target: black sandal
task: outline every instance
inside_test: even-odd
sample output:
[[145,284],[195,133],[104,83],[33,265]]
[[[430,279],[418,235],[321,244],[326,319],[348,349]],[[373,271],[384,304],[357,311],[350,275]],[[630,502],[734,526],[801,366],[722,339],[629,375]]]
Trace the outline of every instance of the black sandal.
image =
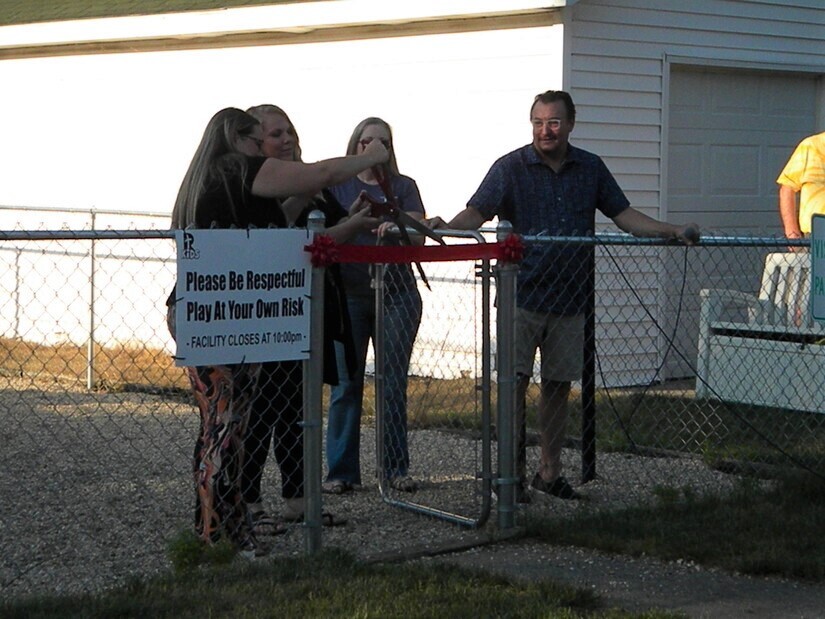
[[262,537],[279,535],[285,533],[286,529],[283,525],[272,518],[265,510],[262,509],[250,514],[251,524],[252,531],[256,537]]
[[532,487],[541,492],[566,500],[578,500],[583,497],[573,489],[565,478],[561,476],[557,477],[554,481],[550,482],[545,481],[537,472],[531,483]]
[[[321,515],[321,525],[324,527],[333,527],[342,526],[347,523],[347,519],[337,517],[333,514],[329,512],[323,512]],[[284,517],[284,522],[292,524],[302,523],[305,517],[303,513],[292,518]]]
[[419,484],[415,479],[410,476],[400,476],[389,479],[389,487],[397,491],[404,492],[416,492],[419,488]]
[[353,485],[344,480],[336,479],[323,482],[321,489],[323,493],[338,495],[340,495],[353,490]]

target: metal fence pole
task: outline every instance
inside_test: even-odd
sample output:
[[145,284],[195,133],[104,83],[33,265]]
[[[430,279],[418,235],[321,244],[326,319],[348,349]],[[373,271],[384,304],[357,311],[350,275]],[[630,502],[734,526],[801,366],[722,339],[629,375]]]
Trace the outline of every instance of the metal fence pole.
[[378,481],[379,491],[382,496],[386,496],[388,489],[388,481],[385,477],[384,462],[384,455],[387,447],[384,443],[384,433],[386,408],[385,403],[385,383],[384,366],[385,362],[384,339],[384,290],[385,264],[376,263],[372,265],[373,269],[372,285],[375,293],[375,325],[373,337],[375,401],[376,453],[376,473]]
[[[90,285],[89,296],[89,332],[87,352],[87,390],[93,390],[95,385],[95,378],[94,365],[95,353],[94,349],[95,345],[95,239],[92,237],[90,249],[90,272],[89,281]],[[93,209],[91,212],[91,230],[94,231],[95,227],[95,213]]]
[[[497,411],[498,464],[499,478],[496,482],[499,488],[498,497],[498,524],[500,529],[506,530],[514,527],[515,484],[519,481],[515,478],[515,437],[519,435],[514,427],[516,417],[514,413],[516,392],[515,359],[515,305],[517,264],[498,262],[496,268],[497,288],[497,382],[498,388]],[[501,221],[497,227],[497,239],[500,243],[512,233],[512,225],[506,221]]]
[[[312,267],[310,310],[310,358],[303,363],[304,385],[303,389],[304,415],[303,431],[304,437],[304,489],[305,505],[304,518],[306,555],[314,555],[320,551],[322,534],[321,525],[322,509],[321,486],[322,462],[322,421],[323,371],[324,289],[325,269],[321,267]],[[325,217],[321,211],[315,210],[310,213],[308,220],[308,229],[311,233],[320,234],[324,231]]]
[[22,281],[20,273],[21,269],[22,249],[16,249],[14,255],[14,279],[15,283],[12,295],[12,301],[14,309],[13,338],[20,338],[20,311],[21,307],[20,302],[20,290]]
[[596,381],[595,362],[595,256],[594,248],[589,248],[589,256],[586,268],[586,297],[584,341],[584,361],[582,381],[582,484],[594,480],[596,476],[596,416],[595,385]]
[[491,447],[492,437],[491,419],[492,367],[491,314],[490,299],[491,277],[491,261],[486,259],[482,262],[480,271],[482,286],[482,373],[481,384],[482,428],[481,432],[482,442],[482,466],[481,475],[483,482],[482,493],[483,499],[482,514],[478,522],[478,527],[487,522],[489,516],[492,494]]

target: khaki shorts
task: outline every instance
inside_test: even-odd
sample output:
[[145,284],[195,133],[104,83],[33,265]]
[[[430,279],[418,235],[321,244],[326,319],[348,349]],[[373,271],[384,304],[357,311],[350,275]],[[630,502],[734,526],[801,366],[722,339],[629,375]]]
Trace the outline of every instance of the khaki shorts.
[[541,366],[540,375],[543,380],[562,382],[569,382],[581,379],[583,365],[584,315],[563,316],[555,314],[539,313],[517,308],[516,313],[515,335],[516,339],[515,366],[516,373],[532,377],[536,348],[541,351]]

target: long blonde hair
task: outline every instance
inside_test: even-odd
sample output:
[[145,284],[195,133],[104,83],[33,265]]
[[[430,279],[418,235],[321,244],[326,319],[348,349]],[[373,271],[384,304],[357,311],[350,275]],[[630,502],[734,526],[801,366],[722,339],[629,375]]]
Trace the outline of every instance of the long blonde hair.
[[247,109],[246,112],[251,115],[263,125],[267,115],[278,115],[282,117],[287,121],[294,136],[295,142],[293,150],[293,161],[302,161],[301,154],[301,150],[299,136],[294,124],[284,110],[278,106],[273,104],[261,104]]
[[[214,183],[219,183],[227,188],[227,197],[233,195],[229,188],[229,178],[239,176],[244,180],[248,170],[248,159],[236,150],[235,141],[241,136],[249,134],[259,123],[254,117],[237,108],[225,108],[216,113],[209,121],[181,184],[172,213],[172,228],[184,228],[196,224],[196,209],[199,200],[207,188]],[[238,206],[230,202],[229,207],[232,211],[232,219],[237,221]]]
[[389,160],[387,163],[392,174],[396,176],[400,175],[395,153],[392,128],[386,121],[378,117],[368,117],[360,122],[355,128],[348,142],[346,154],[351,155],[357,154],[357,148],[362,135],[364,131],[368,126],[377,125],[385,128],[389,136]]

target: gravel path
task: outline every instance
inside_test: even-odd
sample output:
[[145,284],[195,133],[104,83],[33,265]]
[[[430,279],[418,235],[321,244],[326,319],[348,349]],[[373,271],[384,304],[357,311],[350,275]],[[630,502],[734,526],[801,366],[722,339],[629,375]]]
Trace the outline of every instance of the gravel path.
[[[175,535],[188,528],[192,502],[189,468],[197,417],[191,404],[138,393],[89,393],[59,384],[37,385],[4,376],[9,388],[0,390],[3,448],[0,454],[0,596],[9,597],[48,593],[94,592],[125,583],[129,578],[160,573],[169,569],[166,545]],[[590,585],[623,605],[637,604],[639,595],[650,596],[652,606],[672,595],[669,582],[678,575],[683,590],[708,596],[727,590],[726,575],[710,573],[708,582],[695,581],[695,567],[613,559],[583,551],[509,542],[450,556],[450,560],[538,578],[550,577]],[[384,502],[374,483],[366,483],[363,489],[343,496],[324,496],[324,509],[348,520],[346,526],[323,529],[323,546],[344,548],[365,559],[436,555],[450,549],[470,547],[499,536],[494,510],[485,526],[474,529],[419,515]],[[608,508],[649,500],[657,486],[690,487],[697,492],[730,487],[735,478],[707,468],[696,459],[648,458],[606,453],[599,455],[599,480],[586,486],[587,502],[563,502],[540,495],[527,510],[563,516],[576,510]],[[412,473],[424,483],[415,495],[391,496],[474,521],[482,518],[485,504],[477,476],[482,467],[480,442],[467,433],[420,430],[410,432]],[[298,524],[274,539],[273,558],[305,553],[304,528]],[[282,504],[273,490],[281,486],[274,461],[263,480],[271,510],[277,514]],[[374,458],[374,428],[366,425],[362,439],[362,465],[366,474]],[[564,455],[571,480],[580,466],[578,454],[568,449]],[[767,597],[751,595],[751,607],[757,610]],[[673,601],[686,609],[692,598],[675,596]],[[538,460],[535,447],[529,454],[531,468]],[[805,587],[791,583],[786,586],[808,592]],[[737,598],[732,593],[725,598],[733,605]],[[755,590],[768,582],[754,581]]]

